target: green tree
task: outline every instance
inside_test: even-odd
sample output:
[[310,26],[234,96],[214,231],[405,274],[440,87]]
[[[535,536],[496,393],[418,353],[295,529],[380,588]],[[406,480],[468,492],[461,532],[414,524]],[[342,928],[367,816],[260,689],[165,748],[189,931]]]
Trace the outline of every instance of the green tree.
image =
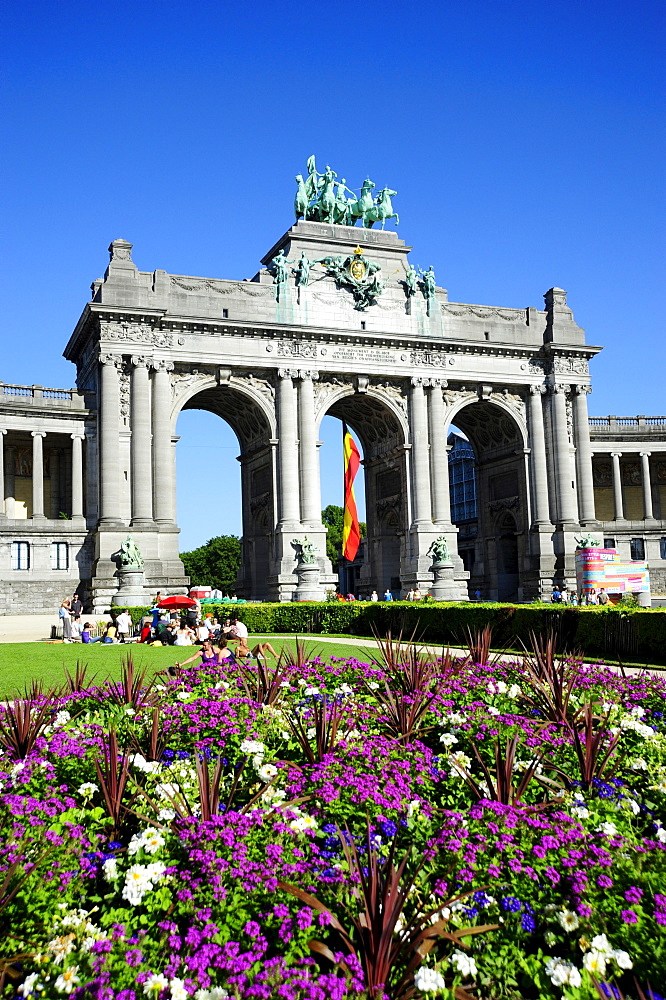
[[[322,521],[328,530],[326,547],[327,555],[335,568],[341,555],[344,511],[343,507],[335,505],[328,505],[322,512]],[[361,538],[366,538],[366,522],[360,522],[360,530]]]
[[194,550],[181,554],[181,558],[192,584],[208,585],[230,594],[235,590],[237,573],[241,560],[241,543],[239,537],[223,535],[212,538],[204,545]]

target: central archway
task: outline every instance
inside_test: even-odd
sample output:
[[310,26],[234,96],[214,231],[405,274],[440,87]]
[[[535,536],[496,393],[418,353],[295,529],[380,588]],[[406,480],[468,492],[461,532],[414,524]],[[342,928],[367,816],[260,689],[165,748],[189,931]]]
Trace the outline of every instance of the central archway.
[[[174,426],[180,412],[184,410],[204,410],[218,416],[229,424],[238,439],[241,476],[241,518],[242,522],[241,561],[236,589],[239,596],[264,600],[269,597],[268,586],[270,571],[271,551],[276,520],[275,497],[275,463],[272,443],[275,437],[275,423],[272,408],[262,394],[267,394],[265,386],[247,387],[239,378],[221,382],[212,376],[201,375],[190,379],[177,399],[174,409]],[[224,503],[223,495],[219,500]]]
[[364,561],[358,576],[358,591],[365,597],[375,590],[382,595],[388,588],[397,598],[402,588],[401,579],[405,555],[405,540],[409,517],[409,493],[405,455],[407,438],[406,415],[399,402],[377,387],[354,391],[351,386],[340,386],[325,394],[321,400],[317,419],[318,427],[325,415],[333,416],[345,422],[358,438],[363,451],[363,462],[367,532]]

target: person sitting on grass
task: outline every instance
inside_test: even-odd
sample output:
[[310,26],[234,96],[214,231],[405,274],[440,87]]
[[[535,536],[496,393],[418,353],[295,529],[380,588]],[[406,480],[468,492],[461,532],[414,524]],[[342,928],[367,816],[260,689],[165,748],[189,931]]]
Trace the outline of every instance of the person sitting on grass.
[[277,654],[269,642],[259,642],[252,648],[251,655],[256,659],[266,659],[266,654],[268,653],[275,658],[277,658]]
[[152,633],[151,623],[149,619],[145,619],[141,629],[139,639],[139,643],[148,643],[151,641]]
[[178,668],[182,667],[194,661],[200,656],[200,666],[219,666],[220,660],[219,654],[220,650],[219,645],[216,651],[212,641],[209,639],[204,641],[196,653],[184,661],[176,662],[174,666]]
[[85,644],[91,643],[93,641],[91,637],[91,622],[85,622],[81,631],[81,642]]

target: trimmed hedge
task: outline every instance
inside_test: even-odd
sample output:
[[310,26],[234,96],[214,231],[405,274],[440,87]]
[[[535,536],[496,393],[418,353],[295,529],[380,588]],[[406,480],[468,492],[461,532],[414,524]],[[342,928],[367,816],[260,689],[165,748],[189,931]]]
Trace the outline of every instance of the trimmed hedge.
[[[252,633],[343,634],[372,637],[373,627],[381,634],[392,633],[443,644],[462,644],[468,627],[473,632],[489,623],[493,629],[493,647],[497,649],[529,645],[531,630],[538,633],[551,626],[558,630],[563,648],[583,651],[586,655],[649,662],[666,663],[666,608],[617,610],[613,606],[576,608],[564,605],[421,602],[300,602],[249,604],[231,607],[227,604],[206,605],[205,612],[222,619],[235,612]],[[148,612],[149,608],[128,608],[135,624]]]

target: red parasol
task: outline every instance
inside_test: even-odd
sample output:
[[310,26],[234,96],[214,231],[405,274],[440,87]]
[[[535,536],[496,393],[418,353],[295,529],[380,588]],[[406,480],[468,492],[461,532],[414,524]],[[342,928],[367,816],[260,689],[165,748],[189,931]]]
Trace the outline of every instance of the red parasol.
[[187,608],[196,607],[196,601],[186,596],[176,595],[162,599],[157,605],[158,608]]

